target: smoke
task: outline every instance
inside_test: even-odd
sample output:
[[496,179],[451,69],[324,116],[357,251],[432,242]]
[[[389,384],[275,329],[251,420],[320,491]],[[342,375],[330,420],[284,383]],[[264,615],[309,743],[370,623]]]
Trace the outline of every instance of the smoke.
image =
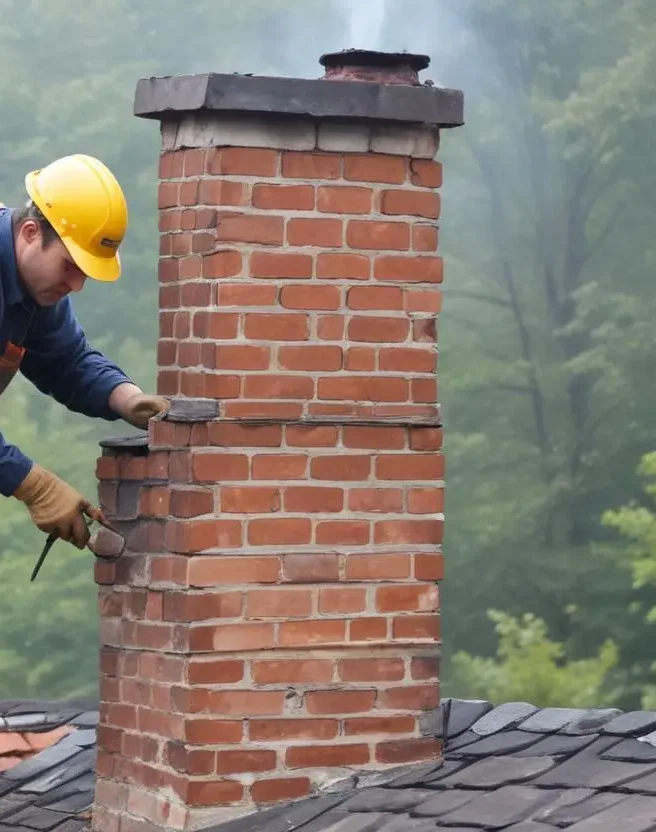
[[383,48],[383,31],[385,26],[388,10],[387,0],[359,0],[337,0],[338,5],[342,11],[347,25],[347,29],[345,37],[345,48],[351,48],[377,50]]

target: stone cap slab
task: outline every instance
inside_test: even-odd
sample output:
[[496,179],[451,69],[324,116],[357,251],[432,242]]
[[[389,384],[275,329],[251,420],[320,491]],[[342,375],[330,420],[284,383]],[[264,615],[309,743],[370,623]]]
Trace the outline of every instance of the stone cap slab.
[[389,85],[368,82],[239,75],[235,74],[205,73],[192,75],[152,77],[138,81],[134,104],[134,114],[139,117],[163,120],[182,113],[207,112],[230,114],[262,114],[330,120],[374,122],[401,125],[427,125],[443,129],[462,126],[464,122],[464,97],[461,91],[430,85]]

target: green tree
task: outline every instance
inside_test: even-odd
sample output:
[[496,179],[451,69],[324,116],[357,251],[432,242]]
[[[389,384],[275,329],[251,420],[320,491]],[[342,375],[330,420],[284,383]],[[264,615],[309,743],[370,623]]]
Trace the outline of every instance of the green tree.
[[564,644],[550,640],[545,622],[530,613],[515,617],[499,611],[490,611],[489,616],[498,639],[496,659],[473,656],[464,651],[457,651],[453,657],[451,685],[455,695],[467,698],[483,698],[497,705],[510,701],[524,701],[539,707],[574,707],[585,708],[598,707],[609,702],[609,677],[618,660],[618,649],[610,640],[604,643],[595,657],[581,660],[567,660]]

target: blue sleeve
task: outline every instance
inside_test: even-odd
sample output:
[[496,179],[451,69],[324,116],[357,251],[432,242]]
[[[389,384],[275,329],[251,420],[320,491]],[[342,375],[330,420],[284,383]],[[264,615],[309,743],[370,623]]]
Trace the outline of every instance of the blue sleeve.
[[84,332],[75,317],[70,299],[66,298],[54,306],[39,310],[38,316],[25,343],[26,353],[21,366],[21,372],[43,393],[51,396],[70,410],[88,416],[113,421],[120,417],[109,408],[108,400],[113,389],[120,384],[132,381],[124,372],[88,343]]
[[26,456],[15,446],[8,443],[0,432],[0,492],[3,496],[8,497],[12,495],[30,471],[33,463],[30,459]]

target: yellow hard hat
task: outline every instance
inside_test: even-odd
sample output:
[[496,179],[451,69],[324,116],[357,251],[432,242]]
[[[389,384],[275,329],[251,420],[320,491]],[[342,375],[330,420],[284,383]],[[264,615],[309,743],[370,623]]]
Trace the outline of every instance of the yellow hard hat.
[[118,250],[127,229],[128,216],[126,200],[118,181],[104,164],[91,156],[76,154],[58,159],[42,169],[28,173],[25,182],[28,194],[61,239],[77,266],[89,277],[101,281],[114,281],[121,275],[121,265]]

